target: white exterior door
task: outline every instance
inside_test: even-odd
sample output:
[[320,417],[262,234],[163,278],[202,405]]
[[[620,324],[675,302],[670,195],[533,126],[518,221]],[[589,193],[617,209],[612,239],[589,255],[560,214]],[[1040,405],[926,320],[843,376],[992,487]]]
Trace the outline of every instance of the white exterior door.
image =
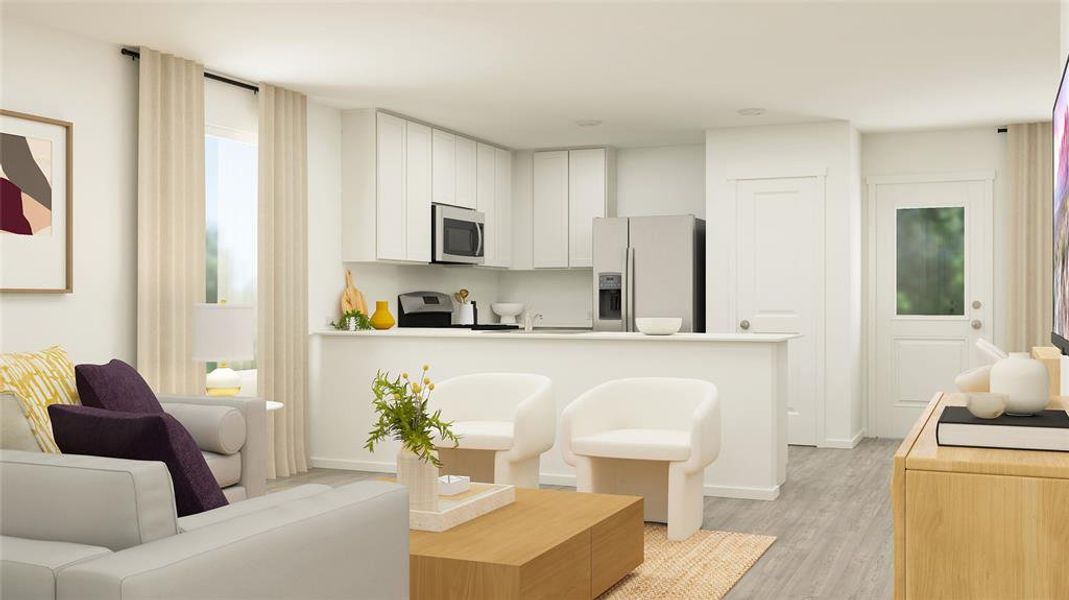
[[879,437],[904,438],[935,392],[953,390],[954,376],[976,364],[975,340],[992,335],[991,314],[993,253],[991,176],[965,174],[960,176],[889,177],[869,179],[869,197],[875,220],[875,272],[872,288],[875,324],[875,360],[871,363],[874,374],[875,412],[872,424]]
[[817,424],[823,391],[824,323],[824,224],[825,184],[823,176],[740,180],[736,182],[736,286],[735,311],[738,333],[796,333],[802,336],[789,342],[788,411],[788,443],[802,445],[816,445],[818,438]]

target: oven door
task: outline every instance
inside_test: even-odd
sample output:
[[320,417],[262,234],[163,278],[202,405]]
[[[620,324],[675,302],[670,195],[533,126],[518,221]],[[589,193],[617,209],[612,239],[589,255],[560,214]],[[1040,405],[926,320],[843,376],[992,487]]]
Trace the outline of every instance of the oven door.
[[484,214],[477,211],[442,205],[433,205],[433,262],[448,263],[482,264],[484,260]]

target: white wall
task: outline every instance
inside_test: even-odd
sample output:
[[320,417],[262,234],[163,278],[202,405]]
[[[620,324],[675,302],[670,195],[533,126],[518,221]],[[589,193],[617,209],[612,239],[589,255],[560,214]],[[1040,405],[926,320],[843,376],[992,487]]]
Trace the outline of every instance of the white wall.
[[[995,171],[994,190],[995,252],[992,340],[997,346],[1003,342],[1009,316],[1004,311],[1007,295],[1005,253],[998,250],[1007,244],[1008,233],[1004,227],[1010,222],[1007,208],[1006,153],[1006,134],[998,134],[996,126],[987,127],[934,131],[865,134],[862,138],[862,172],[864,176],[930,173],[980,170]],[[865,206],[868,210],[870,199],[866,198]]]
[[532,312],[542,314],[544,318],[538,323],[543,326],[588,327],[592,325],[593,282],[591,269],[568,270],[508,271],[502,273],[500,281],[500,301],[522,303]]
[[724,129],[706,131],[707,231],[707,321],[710,332],[735,332],[736,315],[732,314],[734,290],[731,259],[734,241],[734,198],[731,178],[806,174],[826,171],[825,250],[825,331],[824,416],[818,415],[818,445],[847,446],[855,442],[863,431],[863,405],[861,394],[861,299],[860,246],[861,210],[856,171],[857,133],[849,123],[838,121],[810,124]]
[[0,294],[0,351],[31,350],[58,343],[66,348],[75,362],[103,362],[115,357],[133,363],[136,353],[136,174],[137,64],[120,55],[119,47],[4,17],[0,22],[0,107],[69,121],[74,124],[73,207],[74,243],[73,293],[64,295]]
[[623,148],[616,151],[616,165],[617,215],[622,216],[671,215],[692,214],[701,218],[705,217],[705,144],[693,144],[642,148]]
[[341,197],[341,111],[310,101],[307,106],[308,208],[308,324],[310,331],[321,330],[328,322],[338,318],[340,311],[340,297],[344,284],[344,271],[340,261],[342,232],[340,223]]

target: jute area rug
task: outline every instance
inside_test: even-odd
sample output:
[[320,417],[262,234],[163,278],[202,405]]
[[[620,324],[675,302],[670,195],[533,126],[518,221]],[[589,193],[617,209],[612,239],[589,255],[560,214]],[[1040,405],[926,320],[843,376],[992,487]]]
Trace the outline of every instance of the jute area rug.
[[717,600],[723,597],[757,561],[776,539],[772,536],[757,535],[720,531],[700,530],[687,540],[679,542],[667,541],[667,526],[646,523],[645,528],[645,555],[643,564],[599,597],[599,600],[636,600],[659,599],[686,600],[692,599]]

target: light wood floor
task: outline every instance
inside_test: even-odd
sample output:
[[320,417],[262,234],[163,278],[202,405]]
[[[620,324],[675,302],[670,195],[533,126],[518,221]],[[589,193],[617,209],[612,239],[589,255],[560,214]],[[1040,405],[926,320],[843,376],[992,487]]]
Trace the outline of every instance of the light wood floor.
[[[794,600],[813,599],[846,600],[883,600],[892,597],[892,522],[889,490],[892,456],[899,441],[866,439],[853,450],[823,449],[791,446],[789,456],[788,481],[776,502],[706,498],[703,528],[772,535],[778,540],[727,596],[727,600],[758,599]],[[334,486],[382,475],[373,473],[318,469],[299,475],[269,482],[269,492],[307,483],[319,483]]]

